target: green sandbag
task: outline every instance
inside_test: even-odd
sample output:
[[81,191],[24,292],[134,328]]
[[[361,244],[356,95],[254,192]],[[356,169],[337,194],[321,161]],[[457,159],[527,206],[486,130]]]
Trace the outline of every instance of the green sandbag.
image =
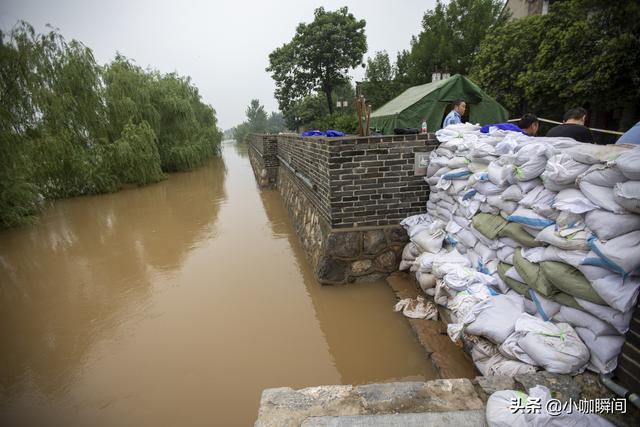
[[559,292],[559,289],[554,286],[546,277],[542,272],[539,264],[531,263],[522,256],[520,248],[516,248],[513,256],[514,266],[527,285],[537,291],[545,297],[549,297]]
[[498,235],[501,237],[508,237],[519,243],[524,246],[529,248],[543,246],[543,243],[535,240],[528,232],[524,230],[521,224],[513,222],[510,222],[499,231]]
[[503,262],[499,262],[497,270],[500,277],[509,287],[515,291],[520,294],[528,297],[528,291],[527,293],[528,288],[525,284],[506,276],[506,272],[513,266]]
[[569,265],[564,263],[553,261],[545,261],[541,263],[541,270],[547,280],[557,288],[570,295],[601,305],[606,305],[606,303],[595,291],[589,282],[580,271]]
[[503,228],[507,225],[507,221],[499,215],[494,215],[486,213],[479,213],[474,216],[472,220],[474,228],[486,237],[491,240],[497,239],[500,231]]
[[574,297],[570,295],[563,292],[558,292],[551,297],[551,300],[563,305],[582,311],[586,310],[580,306],[577,302]]

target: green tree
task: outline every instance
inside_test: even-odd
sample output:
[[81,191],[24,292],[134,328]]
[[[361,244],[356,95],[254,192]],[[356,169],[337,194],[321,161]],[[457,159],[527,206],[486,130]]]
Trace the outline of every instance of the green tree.
[[218,152],[221,134],[218,129],[214,110],[202,102],[198,91],[186,77],[141,69],[119,54],[110,65],[103,67],[97,64],[90,49],[74,39],[68,43],[56,30],[38,35],[29,24],[21,22],[8,34],[0,32],[0,191],[0,227],[8,227],[25,221],[45,199],[115,191],[125,184],[146,184],[163,178],[163,170],[181,170],[199,165]]
[[502,13],[503,7],[503,2],[498,0],[453,0],[445,5],[442,1],[438,0],[435,8],[426,12],[423,17],[422,23],[423,31],[411,40],[411,49],[406,68],[402,70],[412,84],[417,84],[431,81],[431,73],[435,71],[466,74],[469,70],[481,42],[489,30],[501,26],[506,20],[507,16]]
[[269,116],[267,120],[267,131],[270,133],[278,133],[285,130],[285,120],[283,114],[280,112],[272,112]]
[[380,52],[376,52],[373,58],[368,58],[364,81],[362,84],[362,89],[368,103],[372,105],[374,109],[378,108],[399,94],[405,88],[404,84],[396,79],[397,70],[396,66],[391,64],[388,53],[385,51]]
[[474,64],[473,73],[479,84],[508,107],[532,110],[544,117],[559,118],[566,109],[575,106],[584,106],[589,110],[592,124],[602,127],[625,130],[638,120],[640,100],[640,5],[636,2],[609,3],[592,0],[569,0],[554,3],[547,15],[530,17],[511,22],[501,28],[494,28],[484,41]]
[[348,80],[347,71],[359,65],[367,48],[366,38],[364,30],[366,24],[365,20],[358,20],[349,12],[347,6],[334,11],[327,11],[321,7],[314,11],[314,20],[311,24],[300,23],[292,40],[272,52],[269,56],[270,65],[266,70],[271,72],[276,84],[275,96],[279,103],[280,110],[286,114],[288,109],[314,90],[324,94],[329,113],[333,113],[333,104],[332,93],[335,87]]
[[253,99],[250,103],[245,112],[251,132],[262,133],[266,131],[267,127],[267,115],[264,109],[264,106],[260,105],[259,99]]

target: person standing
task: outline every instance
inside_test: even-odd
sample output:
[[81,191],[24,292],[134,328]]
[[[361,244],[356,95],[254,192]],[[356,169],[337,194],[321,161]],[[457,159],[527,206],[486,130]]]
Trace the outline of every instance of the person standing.
[[448,115],[444,119],[442,127],[444,128],[450,125],[454,124],[458,124],[463,123],[461,119],[465,112],[466,108],[466,103],[463,99],[458,99],[453,102],[453,108]]
[[587,112],[584,108],[579,107],[568,110],[563,117],[563,124],[556,126],[549,130],[546,136],[549,137],[569,137],[581,142],[590,143],[594,142],[593,136],[590,130],[585,125]]

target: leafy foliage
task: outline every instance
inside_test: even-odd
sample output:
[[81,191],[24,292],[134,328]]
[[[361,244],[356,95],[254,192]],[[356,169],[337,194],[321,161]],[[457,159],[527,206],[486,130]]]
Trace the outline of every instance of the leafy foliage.
[[201,164],[219,151],[220,134],[213,109],[203,103],[189,79],[172,74],[162,75],[155,71],[144,71],[119,54],[106,68],[97,65],[90,49],[75,40],[68,42],[56,31],[38,35],[31,26],[23,22],[14,28],[10,34],[0,34],[0,161],[0,227],[9,227],[25,221],[45,198],[55,198],[114,191],[126,184],[143,185],[163,179],[163,172],[191,168]]
[[365,80],[362,84],[362,89],[368,103],[372,105],[373,109],[377,109],[401,93],[407,86],[396,79],[397,73],[397,67],[391,64],[388,53],[384,51],[381,52],[376,52],[373,58],[368,58],[365,76]]
[[347,71],[359,65],[367,48],[366,38],[364,30],[366,24],[365,20],[358,20],[349,12],[347,6],[334,11],[327,11],[321,7],[314,11],[314,20],[310,24],[300,23],[292,40],[272,52],[269,56],[270,65],[266,70],[271,72],[276,84],[275,96],[281,109],[285,114],[305,97],[316,91],[325,95],[329,113],[333,113],[334,107],[332,93],[336,87],[348,81]]
[[602,126],[615,126],[626,131],[637,119],[640,96],[640,5],[636,2],[620,2],[610,3],[591,0],[570,0],[563,2],[555,2],[546,16],[534,16],[511,22],[503,27],[493,29],[484,41],[473,68],[473,76],[485,88],[506,106],[524,112],[525,108],[544,116],[559,117],[568,107],[585,106],[592,112],[600,112],[602,116],[620,117],[619,122],[613,121]]
[[453,0],[445,5],[442,1],[438,0],[435,8],[426,12],[423,17],[422,23],[423,31],[411,40],[411,48],[408,58],[404,58],[402,73],[410,84],[421,84],[431,81],[431,73],[435,71],[466,74],[469,70],[477,52],[480,43],[490,29],[500,27],[506,20],[506,15],[501,13],[503,8],[503,2],[498,0]]

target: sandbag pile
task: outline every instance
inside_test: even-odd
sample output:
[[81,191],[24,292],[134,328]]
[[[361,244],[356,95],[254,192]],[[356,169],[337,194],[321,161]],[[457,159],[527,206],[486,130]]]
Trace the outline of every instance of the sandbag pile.
[[464,124],[450,126],[435,133],[441,144],[431,154],[425,179],[430,185],[427,213],[410,217],[401,222],[412,240],[404,249],[400,269],[413,271],[421,288],[453,313],[453,323],[448,325],[448,333],[453,340],[463,339],[470,347],[477,366],[483,371],[488,360],[513,362],[508,369],[543,369],[558,373],[575,374],[587,369],[604,374],[614,370],[637,300],[640,284],[640,147],[617,145],[602,146],[580,143],[568,138],[535,138],[509,131],[494,130],[487,134],[480,133],[477,126]]

